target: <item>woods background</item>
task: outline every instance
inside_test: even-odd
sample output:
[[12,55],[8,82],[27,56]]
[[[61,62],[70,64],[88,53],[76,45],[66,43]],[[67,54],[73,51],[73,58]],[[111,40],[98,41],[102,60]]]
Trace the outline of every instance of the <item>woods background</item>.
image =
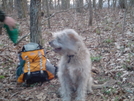
[[[57,65],[60,56],[54,53],[48,43],[52,38],[51,33],[57,31],[61,30],[65,28],[70,28],[74,29],[82,36],[85,43],[91,53],[91,59],[93,63],[93,68],[95,68],[93,71],[94,83],[99,84],[109,81],[109,88],[95,89],[93,94],[87,95],[87,101],[134,101],[134,0],[30,0],[0,0],[0,8],[9,16],[13,17],[17,21],[20,32],[19,37],[20,40],[24,35],[28,35],[17,45],[15,47],[6,34],[4,28],[0,27],[0,38],[1,36],[0,45],[0,101],[62,101],[56,94],[59,87],[59,83],[57,79],[52,80],[48,82],[41,85],[36,84],[26,88],[24,84],[17,84],[16,79],[16,68],[19,62],[18,57],[18,53],[24,45],[30,42],[36,42],[41,44],[44,48],[46,52],[46,57],[53,63],[51,64]],[[30,33],[30,35],[26,34]]]

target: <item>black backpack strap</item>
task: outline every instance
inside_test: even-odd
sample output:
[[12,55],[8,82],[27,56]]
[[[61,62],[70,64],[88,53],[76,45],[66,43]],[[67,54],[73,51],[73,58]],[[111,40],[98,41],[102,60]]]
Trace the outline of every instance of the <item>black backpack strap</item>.
[[58,67],[54,65],[55,69],[55,78],[57,78]]

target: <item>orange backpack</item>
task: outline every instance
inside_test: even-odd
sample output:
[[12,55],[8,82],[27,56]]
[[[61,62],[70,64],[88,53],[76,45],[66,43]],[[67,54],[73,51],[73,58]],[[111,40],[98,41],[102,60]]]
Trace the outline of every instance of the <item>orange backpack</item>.
[[21,57],[20,64],[19,66],[18,64],[16,75],[17,73],[17,82],[19,83],[26,82],[28,84],[32,84],[38,82],[42,82],[50,80],[54,78],[55,77],[53,73],[52,73],[46,69],[46,61],[47,61],[45,56],[44,49],[36,49],[38,50],[26,51],[22,51],[20,54],[20,59]]

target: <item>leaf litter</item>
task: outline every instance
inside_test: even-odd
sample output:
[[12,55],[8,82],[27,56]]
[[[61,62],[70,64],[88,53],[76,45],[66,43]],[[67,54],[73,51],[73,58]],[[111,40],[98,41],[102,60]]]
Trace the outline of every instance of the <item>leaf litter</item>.
[[[48,43],[52,38],[51,33],[66,28],[73,28],[82,36],[85,43],[91,53],[92,60],[93,64],[93,71],[94,83],[99,84],[109,81],[108,82],[109,87],[105,87],[101,89],[94,89],[94,94],[89,94],[87,97],[87,101],[134,101],[134,33],[133,26],[130,14],[127,13],[126,23],[124,32],[122,32],[123,16],[123,11],[119,9],[114,10],[110,9],[104,9],[96,11],[93,18],[93,26],[88,26],[88,17],[89,15],[87,10],[82,13],[77,13],[71,9],[69,12],[63,12],[56,15],[50,19],[51,23],[51,29],[47,28],[47,23],[44,17],[42,17],[42,30],[43,46],[47,52],[46,57],[53,63],[51,64],[57,65],[60,57],[59,55],[54,53]],[[57,92],[60,85],[57,78],[50,81],[42,84],[42,85],[38,84],[27,87],[22,84],[17,84],[16,79],[16,73],[15,75],[17,65],[19,61],[18,58],[18,53],[22,48],[25,44],[29,42],[29,37],[26,38],[20,43],[16,46],[13,46],[12,42],[8,38],[3,29],[3,34],[1,35],[0,46],[0,101],[61,101],[61,98],[57,96]],[[20,24],[19,28],[21,32],[20,36],[22,36],[29,33],[29,17],[26,19],[19,19],[18,22]]]

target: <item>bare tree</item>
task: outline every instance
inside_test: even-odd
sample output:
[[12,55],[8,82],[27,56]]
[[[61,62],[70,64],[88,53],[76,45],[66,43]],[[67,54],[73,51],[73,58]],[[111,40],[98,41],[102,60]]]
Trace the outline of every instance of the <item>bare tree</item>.
[[[3,26],[2,22],[0,22],[0,36],[2,33],[2,26]],[[1,10],[3,6],[1,5],[3,4],[0,4],[0,8]]]
[[102,9],[103,4],[103,0],[99,0],[99,8]]
[[117,7],[116,6],[117,0],[113,0],[113,8]]
[[68,8],[69,8],[70,2],[70,0],[61,0],[62,9],[64,10]]
[[134,0],[130,0],[130,6],[134,6]]
[[15,0],[16,7],[17,9],[19,19],[20,18],[25,18],[28,10],[27,5],[27,0]]
[[8,11],[8,7],[7,9],[8,5],[7,0],[2,0],[2,9],[5,10],[3,11],[7,13]]
[[[47,13],[47,17],[49,17],[50,13],[49,12],[48,0],[46,0]],[[50,19],[48,19],[48,26],[50,29]]]
[[60,0],[56,1],[58,2],[57,6],[58,4],[58,9],[60,9]]
[[67,8],[70,8],[70,0],[68,0],[67,3]]
[[27,0],[23,0],[21,1],[22,7],[23,17],[27,17],[26,16],[28,12],[28,9]]
[[14,7],[13,3],[14,4],[13,0],[9,0],[10,10],[11,13],[13,10],[13,5]]
[[53,0],[49,0],[49,5],[50,9],[53,9]]
[[18,14],[18,17],[21,18],[22,18],[23,13],[22,15],[22,9],[21,0],[15,0],[17,10]]
[[110,0],[108,0],[108,8],[110,8]]
[[96,8],[96,0],[93,0],[93,8]]
[[126,0],[119,0],[120,9],[121,8],[126,8]]
[[47,8],[46,7],[46,0],[42,0],[42,1],[41,5],[42,3],[41,7],[42,5],[42,9],[43,13],[45,13]]
[[89,7],[89,21],[88,26],[92,26],[92,20],[93,16],[92,18],[93,13],[92,8],[92,4],[91,0],[89,0],[89,5],[88,3]]
[[83,12],[83,7],[82,9],[83,4],[83,0],[76,0],[76,7],[77,5],[76,11],[80,13]]
[[42,46],[42,42],[40,41],[42,41],[41,37],[42,39],[41,30],[41,16],[40,18],[41,12],[41,0],[31,0],[30,3],[30,40],[31,42],[35,42],[41,44]]

